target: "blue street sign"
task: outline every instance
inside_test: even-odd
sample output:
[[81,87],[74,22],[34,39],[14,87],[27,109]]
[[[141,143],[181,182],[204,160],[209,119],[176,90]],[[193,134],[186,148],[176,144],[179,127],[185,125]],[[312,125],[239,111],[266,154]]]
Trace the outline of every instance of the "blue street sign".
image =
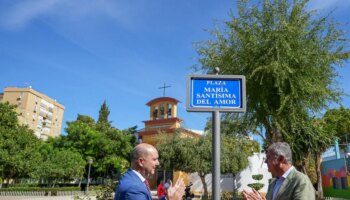
[[206,112],[213,111],[236,112],[245,112],[246,108],[245,85],[245,77],[240,75],[189,75],[187,82],[187,111],[193,111]]

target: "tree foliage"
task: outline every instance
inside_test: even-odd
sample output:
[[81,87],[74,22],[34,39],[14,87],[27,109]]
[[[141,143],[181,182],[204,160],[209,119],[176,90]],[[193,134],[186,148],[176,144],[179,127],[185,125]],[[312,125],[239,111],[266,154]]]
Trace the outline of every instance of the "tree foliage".
[[[340,142],[347,142],[347,136],[350,130],[350,109],[345,109],[343,106],[338,109],[332,109],[327,111],[321,119],[314,119],[312,122],[312,128],[315,133],[312,140],[308,141],[314,144],[311,152],[314,157],[315,162],[316,166],[317,194],[320,200],[323,198],[322,178],[321,169],[321,164],[322,160],[321,157],[323,152],[333,144],[336,138],[340,138]],[[342,147],[346,147],[345,145]]]
[[65,149],[54,148],[54,146],[50,143],[43,143],[39,151],[42,157],[41,163],[40,163],[36,173],[38,178],[39,177],[53,187],[58,180],[67,180],[82,179],[85,169],[86,162],[83,159],[81,155],[77,152],[71,150]]
[[7,103],[1,103],[0,101],[0,127],[9,129],[11,128],[15,129],[18,125],[18,118],[17,120],[18,114],[15,112],[16,106],[10,104],[6,102]]
[[[208,196],[207,184],[205,181],[205,176],[211,173],[212,167],[212,140],[211,135],[205,135],[199,138],[181,137],[180,132],[171,136],[166,134],[159,136],[157,147],[160,153],[160,160],[161,168],[169,170],[183,171],[189,173],[198,173],[204,188],[204,197]],[[255,142],[246,138],[242,138],[238,139],[233,137],[228,137],[224,135],[221,138],[222,143],[221,148],[221,173],[228,173],[235,174],[246,168],[248,165],[248,157],[255,151],[258,144]]]
[[283,122],[287,118],[292,125],[298,122],[299,113],[310,113],[319,111],[327,106],[328,102],[338,102],[341,91],[335,85],[337,75],[334,66],[341,66],[345,60],[349,58],[349,51],[346,50],[343,36],[344,32],[338,28],[338,24],[331,20],[328,16],[317,18],[312,11],[306,11],[307,0],[299,0],[291,2],[287,0],[264,0],[259,4],[254,5],[245,0],[239,0],[237,4],[238,8],[238,17],[232,16],[231,20],[225,23],[224,31],[217,29],[212,31],[215,39],[199,43],[197,50],[200,56],[199,60],[201,69],[209,72],[216,67],[221,68],[221,74],[238,74],[246,76],[247,103],[246,119],[252,122],[266,130],[266,143],[283,140],[283,133],[290,128],[288,124]]
[[228,135],[222,135],[221,138],[222,145],[221,152],[221,172],[224,174],[229,173],[235,175],[247,167],[248,167],[249,162],[248,161],[248,157],[252,156],[254,152],[258,152],[260,151],[260,147],[258,143],[257,142],[252,140],[247,137],[235,137]]
[[84,177],[88,167],[88,160],[93,158],[92,173],[92,177],[114,178],[127,169],[129,165],[129,154],[135,142],[133,134],[136,128],[135,126],[125,130],[117,129],[104,122],[108,121],[108,107],[104,104],[101,108],[101,115],[107,114],[100,118],[101,124],[96,123],[94,119],[85,115],[78,115],[76,121],[68,122],[66,130],[68,134],[55,138],[49,138],[48,141],[40,141],[27,126],[20,125],[17,119],[16,107],[7,103],[0,103],[0,180],[4,180],[23,178],[40,178],[43,183],[47,183],[53,186],[58,181],[65,180],[80,179]]
[[332,127],[329,128],[333,129],[336,133],[336,135],[339,139],[339,142],[345,144],[343,143],[349,142],[350,138],[350,109],[344,108],[342,105],[340,108],[336,109],[331,109],[326,112],[324,116],[325,123]]
[[135,141],[133,134],[136,127],[124,130],[120,130],[113,127],[108,124],[108,114],[104,117],[101,116],[107,113],[108,108],[104,103],[101,107],[100,114],[100,122],[95,123],[95,120],[88,116],[78,115],[76,121],[71,122],[67,122],[67,127],[66,129],[67,135],[61,137],[61,142],[54,142],[60,147],[73,150],[80,153],[84,160],[93,159],[91,173],[93,177],[107,177],[111,178],[119,175],[129,167],[129,155]]
[[18,125],[17,114],[15,110],[16,107],[11,105],[7,103],[0,103],[0,170],[0,174],[5,180],[14,179],[21,177],[34,177],[34,172],[40,162],[39,146],[42,142],[32,133],[34,132],[27,127],[28,126]]
[[[306,166],[309,158],[315,156],[317,160],[322,152],[331,145],[334,134],[327,126],[313,119],[331,103],[339,103],[342,92],[339,88],[336,81],[338,77],[336,67],[341,67],[350,56],[347,39],[339,23],[335,22],[330,16],[317,16],[315,11],[307,11],[308,0],[263,0],[256,4],[252,4],[250,0],[237,0],[238,12],[236,16],[232,14],[231,19],[225,23],[223,29],[215,29],[211,32],[215,38],[199,43],[197,49],[199,56],[200,69],[206,72],[211,72],[215,67],[219,67],[222,74],[233,74],[246,75],[247,107],[243,124],[248,127],[264,131],[259,133],[264,133],[264,144],[265,148],[274,141],[286,141],[290,143],[293,150],[293,156],[298,162],[300,167]],[[317,165],[321,162],[317,161]]]
[[104,101],[99,111],[99,116],[97,121],[97,125],[99,130],[103,130],[106,129],[111,128],[111,122],[109,120],[109,116],[110,112],[108,107],[106,103],[106,101]]

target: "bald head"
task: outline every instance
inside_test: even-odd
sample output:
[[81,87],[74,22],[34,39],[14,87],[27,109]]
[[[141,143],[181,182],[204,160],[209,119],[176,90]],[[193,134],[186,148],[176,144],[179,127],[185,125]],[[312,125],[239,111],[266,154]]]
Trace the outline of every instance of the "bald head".
[[136,161],[139,158],[144,158],[148,156],[150,154],[156,151],[157,153],[157,151],[154,146],[151,145],[146,143],[141,143],[134,147],[133,151],[132,152],[132,159],[131,157],[132,162]]
[[157,166],[159,165],[158,156],[159,158],[158,152],[155,147],[149,144],[145,143],[141,143],[134,147],[132,154],[131,168],[137,171],[145,177],[145,178],[149,176],[154,174]]

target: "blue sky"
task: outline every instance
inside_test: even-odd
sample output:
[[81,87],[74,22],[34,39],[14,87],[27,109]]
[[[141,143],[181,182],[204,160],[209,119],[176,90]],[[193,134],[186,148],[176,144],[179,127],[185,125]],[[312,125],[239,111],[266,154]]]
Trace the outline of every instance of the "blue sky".
[[[97,120],[99,108],[105,99],[110,110],[110,119],[115,127],[124,129],[137,125],[139,129],[144,127],[143,121],[149,119],[149,109],[145,104],[152,99],[163,95],[163,90],[157,89],[165,84],[172,86],[166,90],[166,95],[180,100],[178,111],[178,116],[184,120],[183,127],[192,129],[203,130],[206,120],[210,113],[190,113],[186,111],[186,76],[193,73],[192,66],[198,64],[194,43],[199,41],[208,40],[211,36],[204,29],[212,29],[216,24],[229,19],[229,10],[235,11],[235,0],[178,0],[174,1],[164,0],[102,0],[96,1],[74,0],[0,0],[0,91],[6,87],[30,87],[55,99],[66,107],[63,122],[76,120],[77,114],[89,115]],[[310,9],[319,9],[322,15],[333,10],[332,17],[341,22],[348,23],[350,18],[348,11],[350,7],[350,1],[344,0],[311,0],[309,5]],[[344,91],[349,94],[350,66],[347,62],[345,68],[338,70],[342,77],[339,81]],[[345,97],[343,102],[346,107],[350,107],[350,97]],[[349,24],[344,28],[350,32]]]

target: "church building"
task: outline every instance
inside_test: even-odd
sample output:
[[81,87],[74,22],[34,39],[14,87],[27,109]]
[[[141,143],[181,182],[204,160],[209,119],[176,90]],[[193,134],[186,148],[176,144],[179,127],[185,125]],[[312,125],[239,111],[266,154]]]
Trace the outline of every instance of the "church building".
[[[186,137],[198,137],[202,136],[197,132],[194,132],[193,130],[182,128],[181,125],[182,119],[178,118],[177,113],[177,104],[181,102],[176,99],[169,97],[159,97],[150,101],[145,105],[149,106],[149,120],[143,121],[145,125],[144,129],[138,131],[137,134],[138,140],[141,144],[141,142],[151,144],[155,146],[157,143],[157,135],[162,134],[170,134],[180,133],[181,136]],[[169,179],[173,181],[176,180],[180,176],[188,179],[188,175],[186,173],[178,171],[171,171],[162,169],[158,169],[154,176],[149,178],[151,189],[156,189],[158,183],[162,180],[167,180]],[[186,179],[185,182],[189,182]]]

